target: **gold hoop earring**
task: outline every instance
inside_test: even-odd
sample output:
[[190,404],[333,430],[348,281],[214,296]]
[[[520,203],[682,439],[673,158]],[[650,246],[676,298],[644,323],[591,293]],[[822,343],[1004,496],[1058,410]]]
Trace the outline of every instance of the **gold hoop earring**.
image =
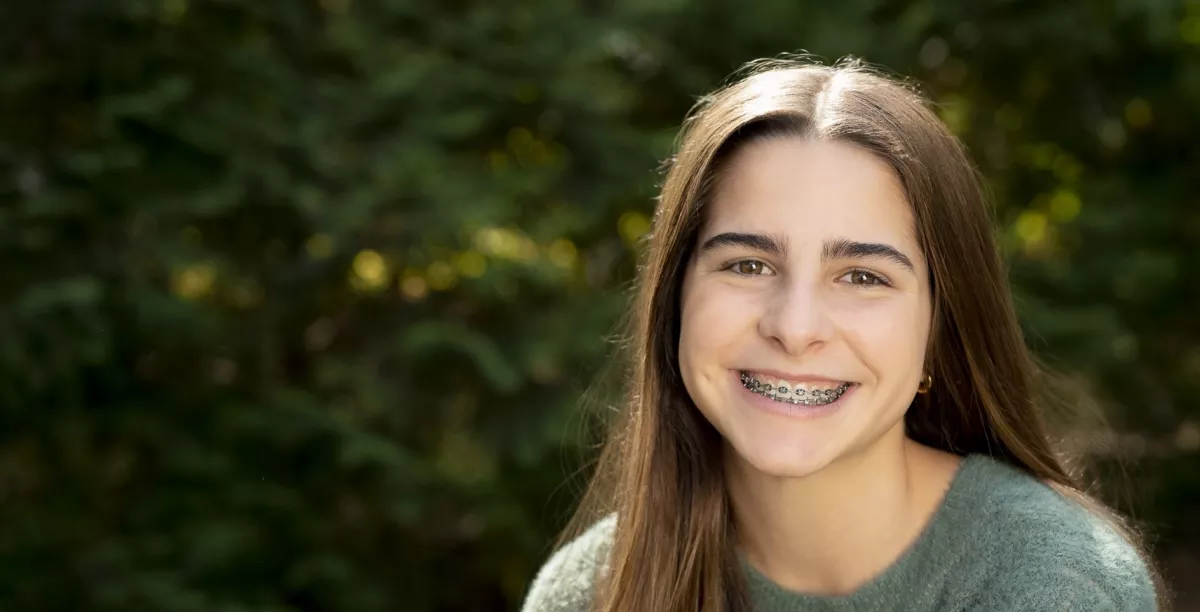
[[917,390],[919,394],[924,394],[928,392],[932,386],[932,375],[928,372],[919,384]]

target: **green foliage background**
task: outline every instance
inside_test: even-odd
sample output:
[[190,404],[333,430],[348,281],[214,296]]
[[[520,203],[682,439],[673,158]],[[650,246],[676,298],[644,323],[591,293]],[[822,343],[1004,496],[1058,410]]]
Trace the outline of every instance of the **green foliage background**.
[[562,483],[580,466],[578,399],[611,355],[607,339],[622,309],[664,159],[687,107],[744,61],[803,49],[833,61],[851,53],[922,81],[989,178],[1031,345],[1097,398],[1118,433],[1097,437],[1092,421],[1072,425],[1097,458],[1122,458],[1134,466],[1123,506],[1156,528],[1158,551],[1183,597],[1200,561],[1200,316],[1200,189],[1200,3],[1157,0],[1068,3],[1027,1],[717,0],[441,0],[48,0],[0,6],[0,454],[0,608],[7,610],[138,610],[238,612],[515,609],[579,489]]

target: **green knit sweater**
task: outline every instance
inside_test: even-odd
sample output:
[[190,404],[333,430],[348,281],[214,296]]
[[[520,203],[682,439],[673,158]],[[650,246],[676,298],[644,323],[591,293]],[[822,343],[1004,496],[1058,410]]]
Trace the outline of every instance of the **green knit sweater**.
[[[916,541],[892,565],[848,596],[826,596],[793,592],[776,585],[743,560],[742,564],[755,612],[942,610],[967,611],[1155,611],[1154,585],[1142,560],[1119,534],[1076,503],[1065,498],[1033,476],[983,454],[974,454],[966,456],[937,510]],[[523,612],[583,612],[589,609],[597,572],[604,570],[616,518],[611,515],[550,557],[534,579],[522,608]]]

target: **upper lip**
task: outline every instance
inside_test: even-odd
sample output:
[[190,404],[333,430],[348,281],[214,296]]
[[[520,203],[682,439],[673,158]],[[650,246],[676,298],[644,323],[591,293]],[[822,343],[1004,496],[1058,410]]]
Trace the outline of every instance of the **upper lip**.
[[747,368],[742,371],[795,382],[805,382],[830,383],[839,384],[845,382],[851,382],[844,379],[819,374],[795,373],[790,373],[776,370],[764,369],[751,369]]

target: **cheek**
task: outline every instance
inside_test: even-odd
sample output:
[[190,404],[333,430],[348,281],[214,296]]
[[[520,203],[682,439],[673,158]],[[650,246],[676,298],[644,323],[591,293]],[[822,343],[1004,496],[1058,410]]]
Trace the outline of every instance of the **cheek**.
[[927,307],[914,300],[885,298],[862,303],[840,310],[841,318],[839,325],[864,361],[877,370],[895,371],[898,367],[902,369],[918,368],[923,360],[929,325]]
[[710,367],[723,357],[729,357],[731,346],[744,336],[745,322],[752,318],[745,300],[728,291],[723,291],[719,284],[701,282],[685,283],[681,296],[681,311],[679,356],[681,369]]

